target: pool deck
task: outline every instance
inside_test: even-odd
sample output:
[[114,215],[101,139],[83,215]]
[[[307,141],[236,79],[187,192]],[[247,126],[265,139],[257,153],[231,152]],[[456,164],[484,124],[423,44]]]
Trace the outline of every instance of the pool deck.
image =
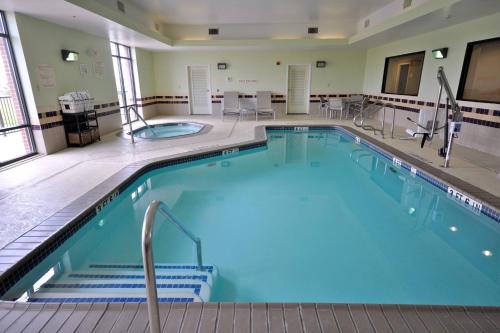
[[[214,127],[207,134],[168,140],[144,140],[133,145],[128,141],[114,133],[103,136],[102,141],[83,148],[69,148],[51,155],[35,157],[28,161],[0,171],[0,249],[10,242],[39,224],[131,163],[183,153],[195,152],[207,148],[234,144],[255,139],[255,126],[264,125],[341,125],[353,128],[352,120],[327,120],[316,115],[294,115],[267,121],[239,120],[227,117],[225,121],[213,116],[184,117],[178,116],[160,116],[147,121],[154,123],[164,122],[193,121],[210,124]],[[418,142],[411,140],[398,140],[405,135],[398,128],[394,139],[388,138],[384,139],[367,131],[359,130],[366,136],[406,154],[428,166],[437,169],[444,175],[452,176],[490,194],[490,199],[496,201],[500,196],[500,158],[456,145],[452,156],[451,167],[447,169],[442,168],[443,159],[437,156],[436,149],[442,143],[437,141],[421,150]]]
[[[75,211],[90,203],[77,200],[84,194],[100,187],[112,179],[123,178],[126,170],[152,159],[163,159],[180,154],[189,154],[254,140],[256,125],[341,125],[352,128],[352,121],[326,120],[309,116],[294,116],[274,121],[249,121],[227,120],[223,122],[212,117],[158,117],[151,122],[191,120],[211,124],[214,129],[203,135],[157,142],[141,142],[134,145],[113,133],[105,136],[101,142],[84,148],[68,149],[56,154],[37,158],[0,172],[0,248],[41,223],[68,205],[74,204]],[[171,332],[234,332],[450,332],[500,332],[500,308],[405,306],[377,305],[236,303],[174,304],[161,304],[164,331]],[[54,332],[92,331],[141,332],[148,328],[145,304],[132,303],[34,304],[0,302],[0,332],[39,331]],[[395,139],[384,139],[362,130],[359,135],[377,143],[384,149],[398,153],[423,169],[430,168],[444,180],[463,183],[464,190],[482,195],[485,200],[498,207],[500,194],[500,158],[477,152],[457,146],[452,157],[452,167],[448,169],[441,168],[442,159],[436,156],[437,142],[421,150],[417,142],[399,140],[398,131]],[[14,259],[31,250],[12,248],[8,257]],[[11,266],[13,262],[0,262],[0,272]],[[54,230],[45,232],[48,236],[61,226],[52,225]]]
[[[160,316],[162,332],[176,332],[267,333],[335,333],[360,332],[395,333],[446,332],[450,333],[473,332],[500,332],[500,308],[392,305],[337,304],[255,303],[160,303]],[[0,331],[6,332],[149,332],[146,303],[90,303],[42,304],[8,303],[0,303]]]

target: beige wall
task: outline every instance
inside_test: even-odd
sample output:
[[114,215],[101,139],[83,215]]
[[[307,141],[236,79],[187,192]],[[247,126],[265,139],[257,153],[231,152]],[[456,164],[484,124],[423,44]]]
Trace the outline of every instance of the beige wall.
[[[438,92],[438,87],[436,76],[438,67],[443,66],[453,92],[457,93],[466,47],[468,42],[496,37],[500,36],[500,13],[443,29],[382,45],[368,50],[367,54],[364,77],[364,94],[388,96],[395,98],[414,98],[419,100],[435,102]],[[385,95],[381,93],[382,82],[385,58],[390,56],[421,51],[426,51],[419,93],[417,97],[413,97],[394,95]],[[494,154],[500,155],[500,130],[495,128],[473,124],[465,123],[462,131],[457,142],[465,146]],[[459,101],[459,105],[499,110],[500,104],[478,103]],[[431,51],[434,49],[448,46],[449,50],[447,59],[433,59]],[[401,114],[408,113],[400,117],[399,126],[410,127],[409,122],[405,120],[408,115],[416,121],[418,114],[401,111]],[[488,116],[490,120],[498,122],[498,117]]]
[[134,72],[136,88],[137,92],[138,104],[142,105],[140,108],[145,119],[147,119],[157,115],[157,110],[156,105],[147,105],[151,102],[145,99],[156,95],[155,80],[155,71],[153,59],[153,52],[138,48],[135,48],[133,52],[133,56],[135,64]]
[[[363,85],[363,81],[365,58],[365,51],[361,49],[332,49],[321,51],[293,50],[271,51],[230,51],[154,52],[155,82],[157,95],[188,95],[187,72],[186,65],[210,65],[212,95],[221,94],[226,90],[236,90],[242,93],[254,94],[258,90],[270,90],[276,94],[285,94],[286,86],[286,72],[288,64],[312,64],[311,83],[311,93],[344,93],[361,92]],[[315,62],[319,60],[327,60],[327,67],[320,69],[315,67]],[[228,64],[228,70],[217,70],[216,63],[224,62]],[[249,83],[243,83],[239,80],[249,80]],[[279,60],[282,65],[275,65]]]
[[[32,95],[27,93],[27,98],[33,98],[34,102],[27,102],[32,108],[36,106],[36,110],[30,110],[31,115],[59,110],[58,97],[69,91],[80,90],[87,90],[95,99],[97,104],[111,103],[118,100],[114,78],[109,43],[106,39],[97,37],[21,14],[16,14],[15,19],[17,26],[17,44],[23,48],[24,60],[18,59],[26,68],[31,87]],[[43,153],[50,153],[63,149],[66,145],[63,126],[58,126],[34,132],[39,150]],[[56,84],[52,87],[44,87],[38,82],[37,65],[49,65],[54,67]],[[99,118],[101,133],[106,133],[121,127],[119,115],[114,114]],[[79,61],[72,63],[64,62],[61,57],[61,49],[69,49],[79,52]],[[104,75],[100,78],[93,72],[94,64],[102,61],[104,68]],[[62,120],[58,117],[39,118],[39,122],[33,121],[34,124],[52,122]],[[80,63],[88,64],[90,71],[89,75],[85,76],[80,75]]]

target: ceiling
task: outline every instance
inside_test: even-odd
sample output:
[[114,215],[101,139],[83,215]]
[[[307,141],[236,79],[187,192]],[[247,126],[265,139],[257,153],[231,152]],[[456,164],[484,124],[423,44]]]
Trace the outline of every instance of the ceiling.
[[[495,13],[500,11],[500,0],[414,0],[410,10],[401,10],[402,0],[172,0],[122,0],[126,6],[125,14],[117,10],[116,0],[0,0],[0,9],[19,12],[131,46],[155,50],[267,49],[271,48],[294,49],[312,49],[342,47],[370,47]],[[220,35],[214,38],[207,35],[207,27],[219,27]],[[319,26],[319,34],[312,36],[306,34],[309,26]],[[362,24],[367,17],[375,23],[363,29]],[[398,12],[391,12],[393,7],[397,7]]]
[[363,18],[380,8],[392,2],[392,0],[247,0],[129,0],[129,2],[149,13],[154,13],[156,19],[166,25],[166,30],[173,38],[182,39],[199,37],[202,31],[206,36],[207,27],[211,26],[220,28],[220,38],[262,38],[276,36],[295,36],[306,35],[307,26],[319,26],[320,36],[331,37],[329,36],[346,37],[356,32],[357,23]]

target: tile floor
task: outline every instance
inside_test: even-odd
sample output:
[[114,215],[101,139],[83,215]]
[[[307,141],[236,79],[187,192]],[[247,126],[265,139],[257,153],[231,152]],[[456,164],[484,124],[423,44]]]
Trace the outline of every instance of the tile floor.
[[[254,138],[254,126],[266,124],[341,124],[352,127],[352,120],[327,120],[314,116],[295,115],[283,117],[274,121],[239,120],[227,117],[223,122],[218,118],[210,116],[186,117],[161,116],[148,120],[152,123],[190,120],[213,125],[212,131],[202,135],[169,140],[141,141],[133,145],[129,141],[115,133],[103,136],[102,141],[83,148],[69,148],[55,154],[34,158],[24,163],[0,170],[0,249],[10,242],[103,181],[131,162],[196,150],[203,148],[236,143]],[[455,146],[450,168],[443,170],[500,197],[500,158],[462,147]],[[436,150],[441,143],[433,142],[431,146],[421,149],[416,141],[398,140],[403,135],[401,129],[397,129],[395,139],[381,139],[380,135],[374,136],[385,143],[435,166],[442,165],[442,159],[437,156]],[[362,131],[372,136],[368,131]]]

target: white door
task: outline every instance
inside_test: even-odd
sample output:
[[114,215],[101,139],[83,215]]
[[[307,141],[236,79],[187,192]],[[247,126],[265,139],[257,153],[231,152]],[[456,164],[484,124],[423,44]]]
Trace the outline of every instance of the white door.
[[288,65],[287,86],[287,114],[309,114],[310,81],[310,65]]
[[209,66],[188,66],[189,99],[190,110],[191,114],[196,115],[201,115],[212,114],[211,92],[210,85],[210,79]]

